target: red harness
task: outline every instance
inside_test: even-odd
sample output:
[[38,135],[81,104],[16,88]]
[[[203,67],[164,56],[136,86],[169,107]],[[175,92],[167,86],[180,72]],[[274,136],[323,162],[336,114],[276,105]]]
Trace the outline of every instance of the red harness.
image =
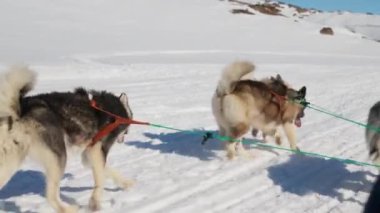
[[151,123],[145,122],[137,121],[119,116],[112,113],[108,111],[104,110],[97,106],[96,102],[92,99],[90,103],[92,107],[106,114],[115,118],[115,121],[106,125],[98,131],[98,132],[92,139],[92,141],[90,145],[88,146],[92,146],[97,142],[109,134],[120,125],[125,124],[133,124],[148,125]]
[[273,96],[277,99],[279,106],[281,112],[283,107],[283,106],[287,100],[287,97],[286,96],[282,96],[276,93],[271,90],[272,91],[270,91],[272,95],[275,95]]

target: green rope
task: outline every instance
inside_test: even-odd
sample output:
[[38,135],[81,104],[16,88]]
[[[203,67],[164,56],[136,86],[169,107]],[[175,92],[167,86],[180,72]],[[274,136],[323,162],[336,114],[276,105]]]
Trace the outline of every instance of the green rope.
[[337,157],[322,154],[313,152],[308,152],[299,150],[295,150],[288,148],[272,145],[267,144],[260,141],[261,140],[253,139],[239,139],[241,140],[231,138],[226,136],[222,136],[218,134],[214,133],[210,136],[210,132],[194,130],[184,130],[176,128],[166,126],[158,124],[152,124],[151,122],[150,126],[157,128],[172,130],[185,133],[190,134],[205,136],[205,134],[208,134],[207,138],[212,138],[227,142],[242,142],[243,144],[247,144],[255,146],[269,149],[286,151],[291,153],[294,154],[298,154],[307,156],[320,158],[340,161],[346,164],[351,164],[361,166],[367,166],[371,167],[380,168],[380,165],[365,162],[357,161],[356,160]]
[[369,130],[374,131],[380,133],[380,128],[356,121],[355,120],[344,117],[336,113],[331,112],[321,107],[306,101],[305,99],[301,100],[295,100],[293,101],[302,105],[307,108],[329,115],[342,120],[355,124]]
[[[210,133],[210,132],[192,130],[184,130],[176,128],[166,126],[158,124],[148,124],[153,127],[160,128],[182,132],[189,134],[203,135],[204,139],[204,143],[208,139],[213,138],[217,139],[221,141],[230,142],[240,142],[244,144],[249,144],[254,146],[259,147],[270,149],[286,151],[295,154],[299,154],[307,156],[320,158],[340,161],[346,164],[351,164],[361,166],[366,166],[380,168],[380,165],[359,161],[354,160],[352,159],[336,157],[322,154],[313,152],[308,152],[299,150],[295,150],[288,148],[272,145],[266,144],[259,140],[255,139],[243,139],[239,140],[228,137]],[[357,125],[380,133],[380,128],[369,125],[350,119],[329,111],[307,101],[304,99],[302,100],[293,100],[293,101],[313,110],[329,115],[334,117]]]
[[[290,152],[294,154],[299,154],[312,157],[316,157],[321,158],[335,160],[340,161],[346,164],[352,164],[362,166],[369,166],[373,167],[380,168],[380,165],[376,164],[366,163],[368,162],[355,161],[357,160],[343,158],[326,155],[318,153],[302,151],[300,150],[295,150],[288,148],[271,145],[260,142],[252,141],[254,142],[247,142],[258,146],[272,149],[276,149]],[[248,139],[244,139],[245,141]]]

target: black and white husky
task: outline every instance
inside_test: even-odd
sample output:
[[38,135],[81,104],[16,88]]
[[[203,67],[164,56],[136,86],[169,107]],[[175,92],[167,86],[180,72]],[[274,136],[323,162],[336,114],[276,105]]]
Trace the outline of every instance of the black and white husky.
[[380,111],[380,102],[377,102],[376,104],[372,106],[369,112],[367,126],[368,124],[368,127],[365,134],[370,156],[374,162],[379,163],[380,163]]
[[[380,102],[378,102],[372,106],[369,112],[367,124],[368,125],[365,134],[366,140],[369,150],[369,154],[371,158],[375,163],[380,164]],[[380,212],[380,175],[376,181],[373,187],[364,209],[363,213],[369,213]]]
[[114,142],[119,140],[127,131],[129,125],[125,124],[120,125],[92,146],[90,145],[94,136],[105,126],[113,122],[115,118],[105,113],[92,108],[90,104],[90,99],[95,101],[99,107],[118,116],[126,118],[132,118],[132,113],[128,103],[127,97],[124,93],[119,97],[104,91],[90,91],[80,88],[72,92],[56,92],[31,96],[25,96],[27,92],[31,90],[36,80],[36,73],[25,67],[14,67],[1,75],[0,80],[0,189],[4,186],[18,169],[23,161],[28,155],[37,160],[44,167],[46,178],[46,199],[57,212],[77,212],[76,207],[63,204],[60,199],[60,190],[59,183],[65,168],[68,146],[75,146],[83,147],[82,162],[92,168],[95,186],[88,206],[93,210],[99,209],[105,176],[111,177],[117,185],[126,188],[133,183],[122,178],[120,174],[109,167],[105,166],[107,155]]

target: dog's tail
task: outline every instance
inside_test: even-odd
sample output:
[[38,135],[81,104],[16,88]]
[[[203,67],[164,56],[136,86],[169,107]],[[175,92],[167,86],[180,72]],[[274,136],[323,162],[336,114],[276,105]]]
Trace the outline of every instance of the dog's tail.
[[36,73],[28,68],[24,66],[13,66],[7,72],[1,73],[0,78],[0,117],[10,116],[14,118],[20,116],[20,99],[29,91],[33,88],[36,78]]
[[365,137],[366,135],[366,140],[369,150],[369,154],[371,158],[374,162],[380,163],[380,131],[379,133],[380,127],[380,101],[373,106],[371,108],[368,117],[368,123],[367,123],[370,128],[368,128],[367,127]]
[[233,91],[235,83],[240,80],[243,76],[254,71],[255,67],[256,66],[252,63],[247,61],[238,61],[229,65],[225,68],[223,72],[220,80],[217,87],[217,96],[221,96],[229,94]]
[[0,189],[5,185],[12,176],[18,169],[22,162],[25,158],[29,149],[31,143],[30,134],[27,134],[28,130],[26,125],[18,119],[20,115],[20,100],[27,92],[31,90],[35,82],[36,74],[26,67],[12,67],[7,71],[0,74]]

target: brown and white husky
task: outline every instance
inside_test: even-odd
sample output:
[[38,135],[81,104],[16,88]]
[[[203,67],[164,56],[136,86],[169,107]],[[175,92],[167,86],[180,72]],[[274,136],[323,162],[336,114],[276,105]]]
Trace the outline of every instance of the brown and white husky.
[[[255,68],[254,64],[244,61],[240,61],[231,64],[225,68],[223,72],[212,100],[212,110],[219,128],[219,133],[223,136],[229,137],[233,140],[240,138],[251,129],[262,131],[264,135],[275,136],[278,141],[278,129],[283,128],[292,149],[297,149],[296,142],[296,126],[301,126],[301,119],[304,114],[303,112],[305,107],[297,101],[305,99],[306,93],[306,87],[303,87],[299,90],[295,90],[285,83],[279,75],[261,81],[251,80],[243,80],[242,77],[253,72]],[[232,141],[226,143],[227,158],[232,159],[236,154],[236,150],[244,150],[241,144]]]

